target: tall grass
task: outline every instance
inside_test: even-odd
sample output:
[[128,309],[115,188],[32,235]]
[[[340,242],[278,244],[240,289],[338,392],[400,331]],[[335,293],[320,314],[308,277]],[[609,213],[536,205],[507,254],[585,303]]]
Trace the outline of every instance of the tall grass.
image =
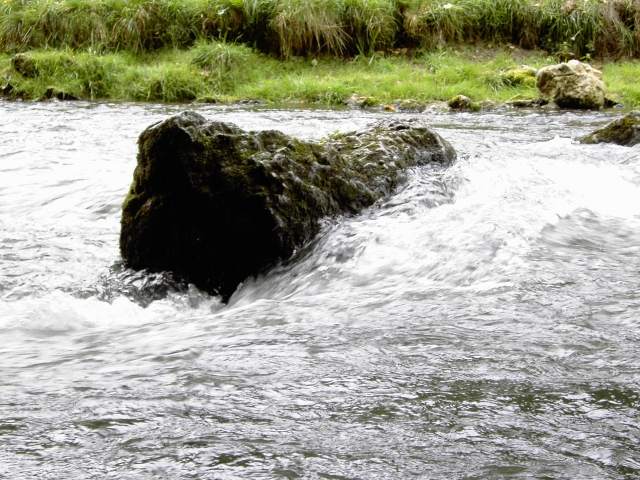
[[278,0],[275,5],[275,12],[270,24],[277,36],[282,56],[287,57],[293,54],[317,53],[323,51],[328,51],[335,54],[340,54],[345,51],[347,36],[342,24],[342,3],[334,0]]
[[351,52],[363,55],[370,55],[378,50],[386,50],[394,46],[399,25],[397,19],[397,6],[394,1],[384,0],[346,0],[343,14],[345,29],[350,39]]
[[537,47],[566,56],[640,56],[640,0],[2,0],[0,4],[0,51],[10,52],[46,47],[84,49],[97,52],[128,51],[139,53],[166,47],[187,48],[199,40],[221,39],[245,43],[284,57],[326,54],[339,56],[370,55],[376,51],[408,46],[434,48],[453,43],[479,41],[501,44],[507,42],[528,48]]
[[249,77],[249,71],[256,62],[256,55],[249,47],[238,45],[233,45],[222,42],[209,42],[199,41],[190,52],[191,57],[191,64],[200,69],[202,73],[209,81],[213,89],[219,92],[225,92],[230,90],[238,80],[239,76]]
[[183,47],[191,45],[199,37],[239,38],[245,23],[243,4],[240,0],[33,0],[6,0],[0,4],[0,49],[7,51],[25,50],[29,48],[62,47],[91,49],[95,51],[112,51],[127,50],[135,52],[142,52],[164,47]]
[[637,56],[640,52],[640,1],[635,0],[509,0],[426,0],[411,2],[404,15],[404,26],[410,38],[422,46],[429,47],[455,42],[485,41],[498,43],[509,42],[528,48],[542,48],[562,55],[579,57],[587,55]]

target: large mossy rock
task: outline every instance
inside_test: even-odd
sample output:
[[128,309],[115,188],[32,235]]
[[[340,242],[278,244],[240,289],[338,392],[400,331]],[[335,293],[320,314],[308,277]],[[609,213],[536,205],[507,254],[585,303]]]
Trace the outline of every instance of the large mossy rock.
[[604,127],[593,132],[579,139],[581,143],[589,144],[602,143],[612,143],[625,146],[631,146],[640,144],[640,112],[631,112],[623,117],[611,122]]
[[455,160],[455,151],[445,140],[417,121],[379,123],[365,132],[334,135],[318,143],[301,141],[276,131],[246,132],[232,124],[208,121],[196,113],[186,112],[146,128],[139,138],[138,161],[130,191],[124,203],[121,224],[120,250],[127,267],[154,271],[169,271],[207,291],[219,294],[226,300],[244,279],[292,256],[298,248],[318,234],[322,217],[345,213],[355,213],[393,191],[405,178],[406,168],[435,162],[446,165]]
[[547,66],[539,70],[536,76],[536,84],[541,94],[561,108],[572,109],[601,109],[605,104],[605,88],[602,78],[602,73],[589,65],[575,60],[564,63]]

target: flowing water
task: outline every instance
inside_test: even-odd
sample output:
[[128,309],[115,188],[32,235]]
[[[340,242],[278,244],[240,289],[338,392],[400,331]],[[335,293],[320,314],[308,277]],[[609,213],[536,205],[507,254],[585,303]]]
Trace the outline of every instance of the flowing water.
[[[581,146],[571,139],[608,121],[606,114],[423,114],[424,119],[455,146],[460,158],[450,169],[423,168],[411,172],[409,182],[395,195],[356,216],[333,219],[295,261],[245,283],[226,306],[193,288],[177,289],[163,276],[129,272],[118,262],[119,209],[135,168],[136,136],[149,124],[181,109],[169,106],[0,102],[0,477],[10,479],[477,479],[506,478],[591,479],[640,478],[640,149],[607,145]],[[306,138],[365,127],[385,114],[344,111],[249,111],[236,108],[197,107],[204,116],[234,122],[247,129],[275,128]]]

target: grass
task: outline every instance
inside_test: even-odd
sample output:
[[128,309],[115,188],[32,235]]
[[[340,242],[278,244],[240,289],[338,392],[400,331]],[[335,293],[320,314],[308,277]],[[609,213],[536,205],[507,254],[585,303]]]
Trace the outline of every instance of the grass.
[[13,94],[28,99],[43,99],[46,91],[52,87],[78,98],[94,100],[103,99],[145,101],[180,102],[190,101],[213,92],[213,85],[209,85],[202,71],[176,52],[167,52],[144,59],[125,53],[116,53],[101,55],[54,50],[31,51],[28,56],[35,66],[37,73],[34,77],[26,77],[16,72],[11,66],[9,56],[0,57],[0,78],[4,77],[14,88]]
[[540,0],[536,2],[528,0],[454,0],[449,2],[431,1],[414,2],[404,14],[405,28],[409,36],[424,46],[442,45],[453,42],[470,42],[478,40],[499,43],[509,42],[528,48],[538,48],[575,57],[600,55],[631,56],[639,54],[638,19],[640,5],[634,0],[597,1],[593,0]]
[[166,48],[189,48],[199,40],[222,40],[240,42],[283,57],[325,54],[350,57],[395,48],[435,48],[457,43],[483,42],[501,44],[507,42],[527,48],[537,48],[569,56],[594,56],[636,57],[640,55],[640,1],[634,0],[214,0],[1,0],[0,5],[0,50],[7,52],[44,48],[84,49],[102,53],[125,50],[137,53]]
[[315,67],[302,64],[273,76],[264,76],[256,81],[239,85],[235,92],[238,97],[263,98],[275,103],[288,102],[331,104],[341,104],[354,94],[369,97],[369,104],[388,104],[404,100],[414,100],[420,102],[444,101],[457,94],[463,94],[475,99],[503,101],[519,96],[536,97],[535,89],[530,86],[510,87],[493,80],[499,73],[517,65],[504,53],[489,61],[478,63],[464,53],[439,51],[419,56],[408,62],[405,58],[389,57],[358,58],[346,63],[328,59],[319,62]]
[[603,75],[606,81],[610,94],[625,105],[635,108],[640,107],[640,83],[638,80],[640,77],[640,61],[636,61],[618,62],[609,62],[603,66]]
[[[77,98],[177,102],[200,100],[234,101],[254,98],[274,103],[341,105],[353,95],[366,97],[365,104],[384,104],[407,100],[433,102],[463,94],[478,102],[530,98],[537,96],[531,77],[514,70],[523,60],[512,55],[518,46],[534,50],[525,61],[535,67],[574,57],[604,62],[605,78],[613,95],[631,107],[640,105],[640,88],[636,86],[640,65],[636,59],[640,54],[640,0],[91,0],[0,0],[0,87],[11,83],[13,96],[34,99],[50,96],[51,88]],[[11,62],[12,55],[22,52],[35,73],[20,74]],[[469,45],[479,43],[489,47],[480,57]]]
[[[170,102],[211,101],[232,102],[250,99],[262,100],[277,105],[306,105],[332,106],[344,104],[353,95],[366,97],[366,104],[381,105],[410,101],[424,104],[439,101],[445,101],[458,94],[466,95],[476,102],[535,98],[537,93],[533,79],[518,71],[523,51],[511,49],[450,48],[423,52],[410,59],[402,55],[387,55],[357,56],[347,61],[331,57],[308,59],[297,57],[287,60],[280,60],[242,45],[200,41],[188,50],[169,49],[140,54],[125,52],[98,54],[86,51],[39,49],[21,55],[32,66],[27,76],[18,73],[12,65],[10,54],[0,55],[0,87],[6,83],[13,85],[12,95],[28,99],[41,99],[51,87],[78,98]],[[630,106],[640,106],[640,88],[637,84],[640,67],[639,61],[624,61],[604,65],[605,78],[612,94]],[[526,62],[535,68],[549,63],[554,60],[540,52],[527,54]]]
[[294,54],[317,53],[325,50],[333,53],[340,54],[346,51],[347,35],[341,25],[341,4],[333,0],[311,0],[304,2],[297,0],[279,0],[276,4],[275,15],[271,18],[270,25],[276,34],[281,55],[286,58]]

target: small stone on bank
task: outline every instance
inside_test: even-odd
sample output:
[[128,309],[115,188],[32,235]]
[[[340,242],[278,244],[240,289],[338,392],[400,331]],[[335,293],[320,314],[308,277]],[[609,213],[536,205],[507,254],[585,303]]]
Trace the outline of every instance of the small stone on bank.
[[447,103],[450,109],[455,110],[474,110],[475,105],[470,98],[464,95],[457,95],[449,100]]

